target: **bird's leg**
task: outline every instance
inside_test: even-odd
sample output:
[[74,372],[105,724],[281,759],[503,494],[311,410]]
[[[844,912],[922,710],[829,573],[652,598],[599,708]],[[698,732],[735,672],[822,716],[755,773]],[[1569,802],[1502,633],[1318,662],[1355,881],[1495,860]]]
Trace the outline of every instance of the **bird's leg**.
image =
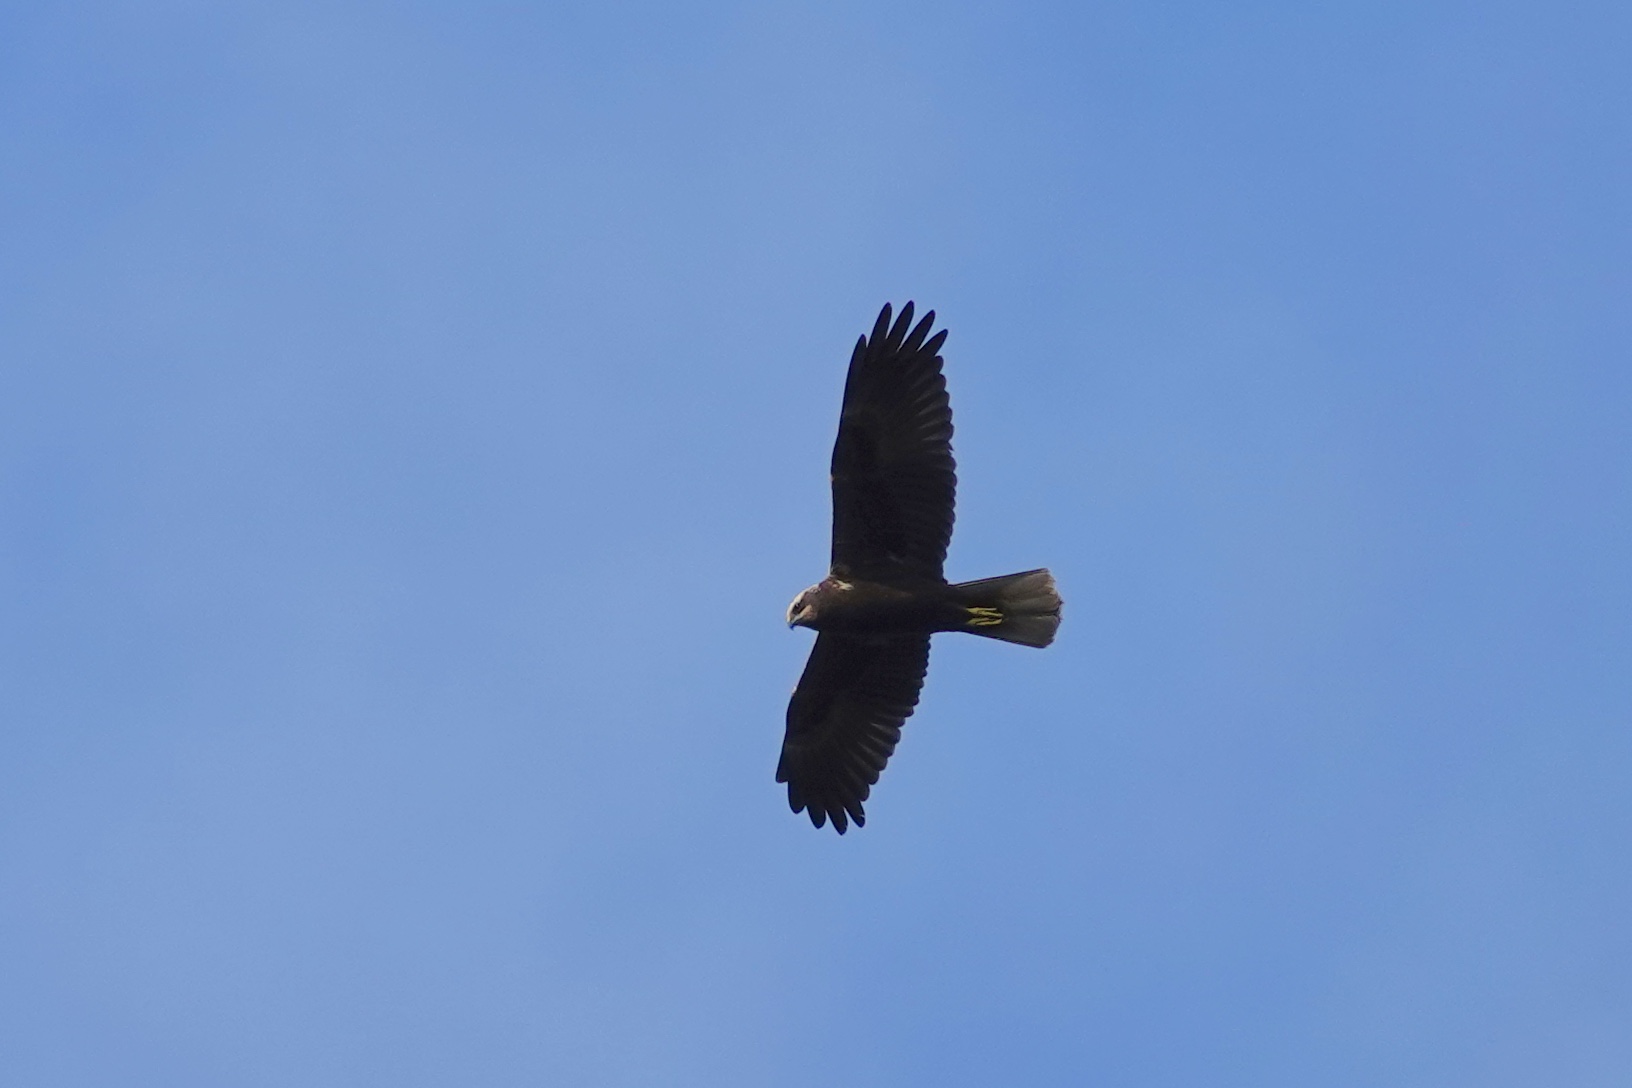
[[969,613],[968,625],[977,627],[997,625],[1002,623],[1004,619],[1002,612],[997,608],[985,607],[970,607],[965,610]]

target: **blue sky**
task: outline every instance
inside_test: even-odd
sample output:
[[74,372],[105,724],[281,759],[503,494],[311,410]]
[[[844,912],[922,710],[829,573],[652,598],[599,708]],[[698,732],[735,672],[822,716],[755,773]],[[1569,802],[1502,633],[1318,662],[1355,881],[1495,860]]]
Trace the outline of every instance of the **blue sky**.
[[[175,4],[9,5],[0,21],[0,1065],[27,1086],[677,1085],[1620,1086],[1632,1080],[1632,305],[1632,14],[1617,4]],[[826,563],[826,466],[849,347],[887,299],[942,315],[962,481],[952,578],[1052,566],[1068,604],[1060,641],[1044,653],[973,639],[938,639],[925,697],[857,832],[840,838],[791,815],[773,776],[786,698],[810,643],[781,617]]]

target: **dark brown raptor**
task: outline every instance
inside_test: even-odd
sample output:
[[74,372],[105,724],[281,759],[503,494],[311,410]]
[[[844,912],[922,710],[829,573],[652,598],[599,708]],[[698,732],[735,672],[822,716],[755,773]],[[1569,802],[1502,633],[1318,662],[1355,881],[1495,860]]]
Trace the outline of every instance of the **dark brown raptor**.
[[962,631],[1029,646],[1048,646],[1060,622],[1061,601],[1047,569],[949,585],[941,573],[953,526],[956,477],[951,447],[952,419],[939,352],[947,331],[931,335],[933,310],[914,326],[910,300],[892,325],[890,305],[885,304],[870,335],[859,339],[850,362],[832,465],[833,529],[830,575],[795,598],[787,613],[788,624],[818,630],[815,646],[790,702],[777,780],[786,783],[792,811],[805,811],[818,829],[830,819],[838,832],[865,824],[864,802],[898,743],[902,725],[917,703],[927,669],[931,633]]

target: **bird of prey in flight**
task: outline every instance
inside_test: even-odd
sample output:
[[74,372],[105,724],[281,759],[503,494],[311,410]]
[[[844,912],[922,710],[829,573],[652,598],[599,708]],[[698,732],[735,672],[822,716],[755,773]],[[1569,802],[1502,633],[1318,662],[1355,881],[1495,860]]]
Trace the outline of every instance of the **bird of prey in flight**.
[[833,514],[831,563],[828,577],[798,595],[787,612],[788,625],[813,628],[819,635],[788,707],[786,730],[776,780],[787,784],[792,811],[805,811],[818,829],[830,819],[837,833],[865,823],[864,803],[899,741],[902,725],[917,704],[927,669],[931,633],[961,631],[1034,647],[1049,646],[1060,622],[1061,600],[1046,568],[953,585],[944,580],[943,565],[954,521],[955,466],[950,444],[953,428],[939,351],[948,333],[931,335],[933,310],[914,326],[910,300],[892,325],[890,304],[884,306],[870,334],[859,339],[851,357],[831,467]]

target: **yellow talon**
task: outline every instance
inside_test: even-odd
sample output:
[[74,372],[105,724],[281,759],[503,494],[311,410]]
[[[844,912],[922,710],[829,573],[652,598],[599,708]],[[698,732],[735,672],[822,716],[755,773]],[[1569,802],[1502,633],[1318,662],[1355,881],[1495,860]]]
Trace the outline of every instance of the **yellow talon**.
[[968,625],[973,626],[989,626],[1002,624],[1004,617],[1000,609],[985,607],[971,607],[967,609],[969,614]]

